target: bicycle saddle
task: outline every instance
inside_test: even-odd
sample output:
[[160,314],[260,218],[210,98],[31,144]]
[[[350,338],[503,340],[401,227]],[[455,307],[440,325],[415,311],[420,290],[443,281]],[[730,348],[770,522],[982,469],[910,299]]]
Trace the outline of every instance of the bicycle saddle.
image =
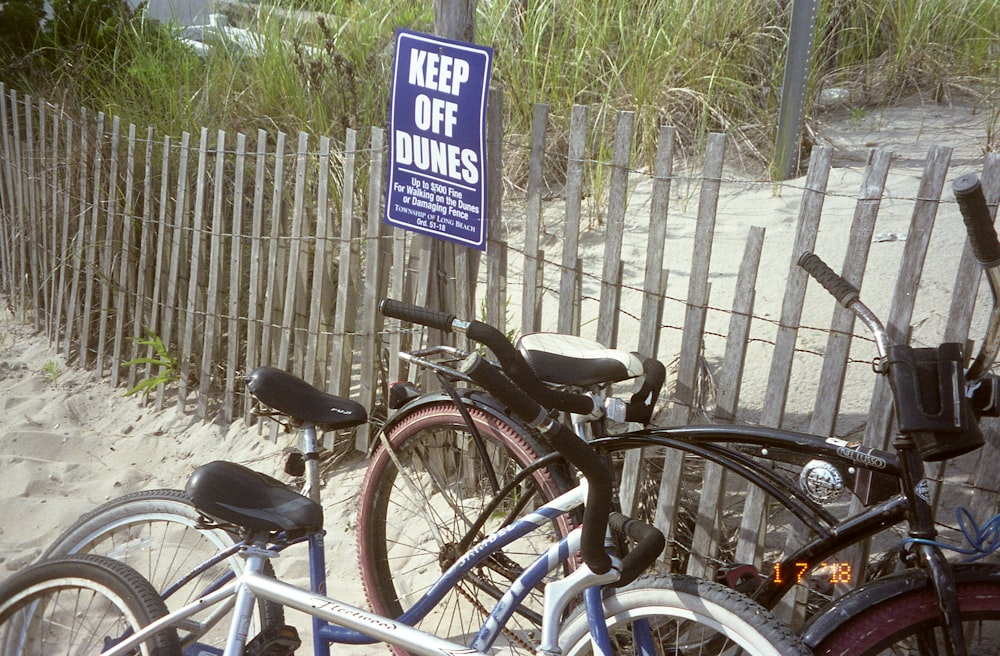
[[199,511],[214,520],[252,530],[296,532],[309,532],[321,530],[323,522],[322,508],[310,499],[295,492],[276,479],[235,463],[223,461],[213,461],[198,468],[188,480],[185,491]]
[[583,387],[599,384],[616,382],[643,375],[643,362],[637,355],[615,349],[610,349],[595,341],[583,337],[553,333],[530,333],[522,336],[517,343],[517,347],[537,377],[544,382],[559,385],[573,385]]
[[282,370],[270,367],[258,367],[245,378],[249,392],[263,404],[299,421],[314,423],[320,430],[335,430],[348,428],[364,423],[367,419],[366,411],[361,405],[351,400],[329,394]]

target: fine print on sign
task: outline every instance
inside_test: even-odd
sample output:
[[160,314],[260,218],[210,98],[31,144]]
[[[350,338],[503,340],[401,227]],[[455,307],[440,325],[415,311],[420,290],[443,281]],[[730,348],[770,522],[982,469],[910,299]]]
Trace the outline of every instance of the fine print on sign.
[[389,176],[385,219],[391,225],[443,238],[484,251],[486,237],[485,118],[493,49],[400,29],[397,33],[390,104],[389,137]]

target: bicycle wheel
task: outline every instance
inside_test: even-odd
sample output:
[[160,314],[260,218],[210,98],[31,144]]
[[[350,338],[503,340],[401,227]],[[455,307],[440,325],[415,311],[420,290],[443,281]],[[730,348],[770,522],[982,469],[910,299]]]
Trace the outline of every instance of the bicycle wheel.
[[[207,527],[191,501],[181,490],[160,489],[133,493],[110,501],[82,516],[53,542],[42,556],[48,559],[82,553],[98,554],[126,563],[150,582],[155,589],[161,592],[218,552],[235,544],[239,538],[224,529]],[[191,601],[228,571],[241,572],[245,564],[239,556],[233,556],[200,574],[166,599],[167,608],[176,609]],[[259,600],[249,635],[254,636],[268,628],[282,626],[284,622],[283,607],[271,602]],[[229,624],[228,613],[204,633],[195,636],[182,631],[185,644],[193,640],[206,645],[224,647]],[[270,563],[265,563],[265,573],[274,576]]]
[[[892,582],[876,581],[849,601],[846,597],[819,617],[803,633],[815,654],[864,656],[946,654],[935,594],[923,572],[906,572],[902,576],[907,582],[906,586],[893,586]],[[968,654],[972,656],[1000,656],[1000,567],[985,565],[956,570],[956,591]],[[893,591],[893,597],[879,599],[879,593],[869,592],[880,588]]]
[[[415,603],[446,568],[460,556],[458,544],[493,496],[484,463],[457,408],[448,401],[419,408],[391,428],[386,438],[392,447],[392,454],[382,444],[376,449],[365,475],[360,492],[357,535],[360,566],[365,591],[373,611],[395,618]],[[443,637],[468,644],[468,631],[478,629],[502,593],[527,564],[573,527],[565,515],[497,553],[455,586],[418,626]],[[486,453],[501,486],[525,466],[538,458],[541,451],[536,440],[490,413],[475,407],[467,408],[484,441]],[[531,474],[490,518],[480,534],[488,534],[504,524],[509,513],[521,514],[554,498],[569,486],[555,468],[546,468]],[[541,591],[533,591],[519,612],[512,617],[503,638],[511,653],[533,653],[532,645],[541,607]]]
[[[165,615],[167,610],[155,589],[133,569],[115,560],[92,555],[36,563],[0,584],[0,644],[3,656],[55,656],[98,653],[112,646],[121,638]],[[180,646],[175,630],[168,629],[157,633],[142,645],[140,653],[146,656],[179,656]]]
[[[607,589],[604,593],[605,616],[614,655],[653,654],[690,655],[711,654],[767,656],[805,655],[810,653],[800,638],[770,613],[744,596],[722,585],[682,575],[645,575],[622,589]],[[564,656],[578,656],[592,653],[590,629],[584,608],[578,608],[561,628],[559,642]]]

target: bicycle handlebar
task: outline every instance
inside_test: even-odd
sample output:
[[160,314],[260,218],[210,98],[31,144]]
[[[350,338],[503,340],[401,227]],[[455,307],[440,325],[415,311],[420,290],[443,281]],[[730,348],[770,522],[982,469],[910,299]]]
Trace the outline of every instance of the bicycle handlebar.
[[585,415],[594,411],[594,400],[587,395],[553,389],[539,380],[522,355],[502,332],[490,325],[479,321],[463,321],[450,314],[413,305],[391,299],[383,299],[378,307],[384,316],[439,329],[446,332],[464,332],[467,337],[486,346],[496,357],[505,373],[517,385],[540,404],[548,408]]
[[[606,527],[626,535],[638,544],[621,560],[622,574],[616,585],[626,585],[655,561],[665,546],[665,538],[658,529],[618,513],[611,513],[612,485],[611,472],[596,451],[569,428],[549,416],[549,409],[589,415],[594,409],[594,401],[590,396],[552,389],[539,380],[522,355],[501,331],[483,322],[458,320],[455,315],[384,298],[378,307],[384,316],[449,332],[460,332],[490,349],[501,365],[502,372],[477,354],[469,355],[458,369],[543,434],[551,446],[586,477],[588,486],[581,539],[581,556],[589,568],[599,575],[607,572],[612,565],[604,544]],[[643,398],[651,394],[653,385],[658,390],[665,376],[665,369],[658,363],[660,370],[644,362],[644,371],[651,380],[643,387]]]
[[583,560],[594,573],[602,574],[610,570],[611,560],[604,548],[604,539],[611,509],[612,487],[611,473],[597,452],[562,423],[552,420],[545,408],[478,354],[473,353],[461,363],[459,369],[532,426],[538,428],[552,447],[559,452],[586,477],[588,484],[581,539],[581,553]]

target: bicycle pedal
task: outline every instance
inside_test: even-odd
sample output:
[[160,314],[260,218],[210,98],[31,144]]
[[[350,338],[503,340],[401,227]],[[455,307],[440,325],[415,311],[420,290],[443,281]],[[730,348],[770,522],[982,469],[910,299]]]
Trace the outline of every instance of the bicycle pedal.
[[276,627],[272,627],[254,637],[247,645],[245,652],[246,656],[293,656],[296,649],[302,644],[295,627],[286,625]]

